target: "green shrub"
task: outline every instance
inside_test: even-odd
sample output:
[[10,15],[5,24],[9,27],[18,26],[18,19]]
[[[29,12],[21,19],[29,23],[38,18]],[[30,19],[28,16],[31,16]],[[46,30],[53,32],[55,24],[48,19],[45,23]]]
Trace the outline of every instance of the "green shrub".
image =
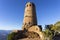
[[9,34],[8,33],[7,40],[14,40],[14,36],[17,34],[15,32],[13,32]]

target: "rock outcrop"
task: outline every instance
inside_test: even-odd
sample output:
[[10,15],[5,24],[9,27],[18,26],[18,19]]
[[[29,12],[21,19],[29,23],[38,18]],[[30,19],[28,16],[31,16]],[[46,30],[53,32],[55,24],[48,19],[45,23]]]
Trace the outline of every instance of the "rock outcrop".
[[28,40],[32,39],[36,39],[39,38],[40,40],[40,37],[38,33],[34,32],[25,31],[19,30],[21,31],[18,31],[14,37],[14,40],[18,40],[23,39],[21,40],[26,39],[30,39]]

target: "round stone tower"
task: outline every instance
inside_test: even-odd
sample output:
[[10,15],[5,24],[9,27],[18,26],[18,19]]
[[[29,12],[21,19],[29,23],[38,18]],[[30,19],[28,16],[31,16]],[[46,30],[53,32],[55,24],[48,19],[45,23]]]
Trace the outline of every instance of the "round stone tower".
[[23,29],[27,29],[33,25],[37,25],[37,19],[36,14],[35,5],[33,3],[29,2],[28,2],[25,7],[24,17],[23,24]]

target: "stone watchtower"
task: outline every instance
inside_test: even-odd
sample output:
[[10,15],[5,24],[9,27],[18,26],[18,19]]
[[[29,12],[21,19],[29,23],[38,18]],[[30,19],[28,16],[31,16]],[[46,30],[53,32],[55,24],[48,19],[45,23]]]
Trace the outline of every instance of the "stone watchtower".
[[36,14],[35,5],[33,3],[29,2],[28,2],[25,7],[24,17],[23,24],[23,29],[27,29],[31,27],[33,25],[37,25],[37,19]]
[[[34,3],[30,2],[28,2],[25,7],[25,9],[24,16],[22,29],[25,30],[29,31],[30,32],[37,32],[35,33],[39,34],[40,38],[43,40],[44,39],[43,35],[42,31],[41,33],[42,29],[41,25],[37,25],[37,20],[36,11]],[[43,38],[43,39],[42,39],[42,38]]]
[[[40,25],[37,25],[37,21],[36,12],[35,6],[32,2],[28,2],[25,7],[24,16],[22,28],[24,30],[17,30],[16,32],[18,33],[17,36],[16,36],[13,38],[17,39],[21,38],[19,39],[24,38],[36,38],[37,37],[38,39],[38,36],[41,40],[44,40],[44,38],[42,31],[41,33],[42,29]],[[26,32],[26,30],[27,30],[27,31]],[[42,38],[43,38],[43,39],[42,39]]]

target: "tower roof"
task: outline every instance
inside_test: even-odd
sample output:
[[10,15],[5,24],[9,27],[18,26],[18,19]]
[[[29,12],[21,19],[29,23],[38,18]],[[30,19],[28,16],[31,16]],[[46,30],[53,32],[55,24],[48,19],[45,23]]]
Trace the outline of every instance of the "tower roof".
[[32,4],[31,5],[35,6],[36,5],[32,2],[27,2],[26,5]]

